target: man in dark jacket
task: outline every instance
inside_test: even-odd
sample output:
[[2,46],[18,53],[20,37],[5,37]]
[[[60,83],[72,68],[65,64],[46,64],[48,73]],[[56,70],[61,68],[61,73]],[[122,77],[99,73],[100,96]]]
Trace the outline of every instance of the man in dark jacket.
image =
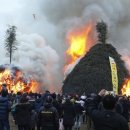
[[16,104],[15,117],[16,124],[18,125],[18,130],[30,130],[31,116],[31,104],[29,103],[27,98],[26,97],[22,97],[20,100],[20,102],[17,106]]
[[[35,107],[35,112],[38,114],[40,110],[41,106],[42,108],[43,102],[43,97],[42,99],[41,94],[37,94],[37,96],[35,101],[35,105],[34,109]],[[37,130],[40,130],[40,126],[38,120],[37,121]]]
[[65,102],[62,107],[63,111],[63,123],[65,130],[72,130],[72,126],[74,125],[74,120],[76,115],[75,110],[74,104],[70,101],[70,98],[67,98]]
[[[99,94],[95,99],[90,101],[87,108],[88,114],[92,117],[93,123],[94,121],[95,130],[129,130],[127,121],[126,120],[124,117],[117,113],[115,111],[116,100],[114,96],[110,95],[103,96],[105,95],[106,90],[101,90]],[[98,110],[98,105],[101,100],[101,97],[104,96],[103,98],[103,104],[104,110],[102,111]]]
[[5,130],[3,129],[8,130],[10,130],[9,119],[9,111],[11,110],[11,106],[8,100],[7,94],[8,96],[8,91],[6,89],[2,89],[1,93],[0,102],[0,130]]
[[[107,95],[105,96],[104,97],[106,90],[101,90],[97,97],[93,100],[92,99],[87,108],[88,114],[92,117],[93,123],[94,121],[95,130],[129,130],[127,121],[126,120],[124,117],[117,113],[115,111],[116,100],[114,96],[110,95]],[[102,111],[98,110],[98,105],[102,96],[103,96],[103,103],[104,111]]]
[[40,109],[43,104],[43,99],[42,99],[40,94],[38,95],[37,96],[37,97],[35,101],[34,108],[37,113],[38,113]]
[[52,103],[55,108],[56,108],[60,118],[61,118],[61,113],[62,111],[60,102],[58,102],[58,100],[56,98],[56,94],[54,93],[51,95],[53,99],[53,102]]
[[58,113],[55,107],[53,107],[52,102],[53,100],[51,96],[47,96],[45,100],[45,102],[43,108],[42,106],[38,115],[38,121],[40,125],[40,126],[42,129],[43,130],[59,130],[59,118]]

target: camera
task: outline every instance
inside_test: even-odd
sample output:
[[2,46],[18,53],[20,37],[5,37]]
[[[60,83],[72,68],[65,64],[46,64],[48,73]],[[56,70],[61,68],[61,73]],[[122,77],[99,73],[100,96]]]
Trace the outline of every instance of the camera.
[[115,96],[115,93],[112,91],[107,91],[106,89],[105,95],[111,95]]

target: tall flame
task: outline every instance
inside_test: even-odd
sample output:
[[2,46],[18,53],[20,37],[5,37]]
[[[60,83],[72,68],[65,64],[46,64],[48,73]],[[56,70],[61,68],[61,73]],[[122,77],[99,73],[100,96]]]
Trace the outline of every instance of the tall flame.
[[84,56],[87,51],[88,51],[89,47],[87,46],[91,39],[90,40],[90,36],[89,36],[93,29],[93,28],[92,24],[88,24],[87,26],[83,26],[80,28],[78,28],[68,33],[67,38],[68,44],[69,42],[69,47],[67,51],[66,50],[67,57],[68,55],[70,60],[68,64],[73,64],[76,60],[82,56]]
[[38,85],[37,81],[30,79],[28,81],[24,81],[26,80],[23,75],[23,73],[19,70],[15,72],[15,76],[11,71],[12,70],[6,69],[4,71],[0,72],[0,91],[2,88],[2,84],[6,84],[7,86],[7,90],[8,88],[9,92],[13,91],[14,93],[21,92],[28,92],[33,91],[31,92],[36,92]]
[[122,94],[123,95],[130,96],[130,78],[128,78],[125,82],[121,90]]

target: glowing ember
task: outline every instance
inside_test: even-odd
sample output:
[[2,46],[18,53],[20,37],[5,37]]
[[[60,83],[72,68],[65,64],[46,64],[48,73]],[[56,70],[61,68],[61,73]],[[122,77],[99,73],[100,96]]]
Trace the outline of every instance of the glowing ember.
[[130,96],[130,78],[126,80],[124,84],[122,90],[121,88],[122,95]]
[[35,80],[29,79],[28,80],[24,78],[24,76],[22,72],[18,69],[16,69],[12,70],[8,68],[4,68],[0,73],[0,91],[2,87],[1,88],[2,84],[6,84],[9,91],[9,92],[13,91],[14,93],[21,92],[31,92],[29,91],[33,92],[36,92],[36,88],[38,87],[38,84]]
[[88,25],[83,27],[75,30],[69,33],[67,37],[68,42],[70,45],[67,51],[66,50],[67,55],[71,56],[70,57],[70,61],[69,61],[70,63],[68,64],[71,64],[75,62],[79,57],[84,56],[84,55],[87,51],[88,49],[87,45],[90,39],[89,40],[89,36],[93,29],[92,30],[92,25],[90,24]]

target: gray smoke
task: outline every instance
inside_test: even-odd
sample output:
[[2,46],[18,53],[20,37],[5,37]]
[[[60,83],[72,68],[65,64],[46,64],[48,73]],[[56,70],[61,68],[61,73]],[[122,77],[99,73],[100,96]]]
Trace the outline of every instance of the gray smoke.
[[[63,69],[65,62],[65,52],[69,46],[66,43],[66,37],[68,32],[76,28],[80,28],[81,26],[91,22],[95,25],[97,21],[103,20],[108,24],[109,30],[109,37],[108,42],[111,42],[123,56],[123,58],[126,62],[128,67],[130,64],[129,51],[130,47],[129,43],[130,25],[130,20],[129,9],[130,1],[128,0],[82,0],[37,0],[15,0],[11,1],[9,0],[5,0],[0,2],[0,18],[1,16],[0,25],[0,43],[1,49],[0,58],[1,56],[0,64],[4,64],[9,63],[9,58],[5,56],[4,42],[5,38],[5,32],[9,25],[13,25],[17,26],[17,40],[19,44],[18,49],[15,53],[13,57],[13,64],[23,69],[25,73],[37,79],[42,89],[41,90],[47,89],[58,92],[61,88],[62,84],[62,81],[64,77],[63,73]],[[95,39],[97,37],[92,37]]]

